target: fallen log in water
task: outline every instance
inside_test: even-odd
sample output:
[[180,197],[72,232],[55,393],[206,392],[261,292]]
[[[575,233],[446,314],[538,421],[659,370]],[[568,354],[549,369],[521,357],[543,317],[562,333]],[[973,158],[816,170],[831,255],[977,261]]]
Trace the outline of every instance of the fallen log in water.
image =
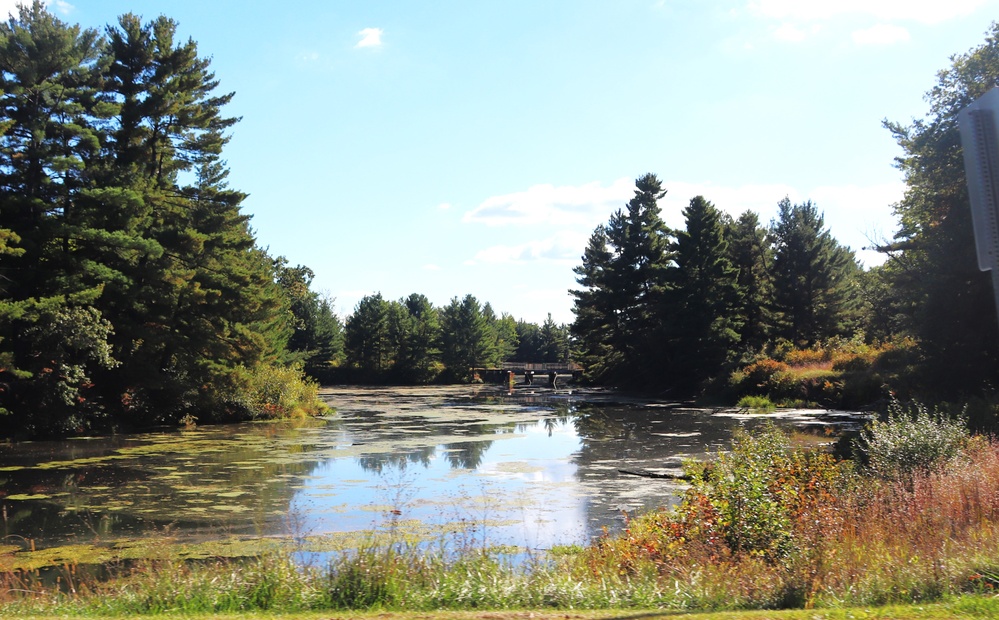
[[650,478],[677,480],[690,480],[690,476],[682,473],[655,472],[648,470],[624,469],[619,469],[619,473]]

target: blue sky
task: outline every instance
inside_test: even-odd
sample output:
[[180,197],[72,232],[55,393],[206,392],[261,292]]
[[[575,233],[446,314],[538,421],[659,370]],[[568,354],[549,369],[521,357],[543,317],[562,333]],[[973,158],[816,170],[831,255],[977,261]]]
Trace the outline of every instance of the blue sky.
[[904,189],[892,159],[901,154],[881,120],[908,121],[926,114],[924,97],[951,56],[981,44],[992,20],[999,19],[999,0],[622,0],[382,1],[188,1],[52,0],[51,9],[67,21],[100,28],[128,11],[150,18],[166,13],[211,58],[223,91],[237,92],[228,113],[241,117],[226,153],[232,186],[250,194],[245,205],[262,246],[316,271],[315,288],[335,298],[338,311],[347,315],[363,295],[380,291],[389,300],[420,292],[439,305],[469,293],[516,317],[541,323],[549,311],[558,322],[572,321],[570,290],[588,234],[631,198],[634,178],[653,171],[669,190],[661,205],[667,224],[682,226],[681,209],[698,193],[733,215],[752,208],[768,223],[783,196],[817,203],[834,235],[870,266],[880,259],[861,248],[895,231],[891,208]]

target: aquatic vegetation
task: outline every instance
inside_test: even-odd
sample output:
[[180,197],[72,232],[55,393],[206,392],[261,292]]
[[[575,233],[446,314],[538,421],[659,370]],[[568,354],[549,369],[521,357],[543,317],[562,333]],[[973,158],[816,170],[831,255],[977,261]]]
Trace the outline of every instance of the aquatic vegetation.
[[[739,438],[732,454],[719,457],[713,466],[686,464],[706,501],[627,520],[627,532],[587,545],[587,528],[597,517],[612,528],[651,504],[676,501],[686,482],[620,475],[623,462],[646,471],[679,472],[681,459],[727,447],[734,423],[757,429],[784,415],[752,416],[677,407],[661,402],[602,395],[592,400],[511,402],[484,389],[481,399],[450,388],[346,389],[337,420],[247,424],[225,428],[208,427],[77,442],[65,453],[8,473],[12,490],[52,495],[46,500],[4,500],[6,507],[24,506],[9,522],[23,533],[31,522],[68,516],[79,525],[69,538],[84,544],[44,541],[34,550],[28,534],[0,552],[0,569],[13,589],[47,593],[36,600],[12,595],[1,612],[49,604],[51,609],[114,613],[347,608],[423,609],[510,606],[717,608],[794,599],[770,588],[812,553],[824,522],[805,528],[816,472],[832,475],[827,455],[803,456],[775,430]],[[747,569],[761,581],[751,586],[725,572]],[[755,593],[734,595],[724,589],[735,582]],[[432,493],[420,494],[421,484],[436,484]],[[773,486],[774,465],[784,480]],[[711,545],[729,550],[710,556]],[[800,412],[802,422],[820,420]],[[568,456],[551,459],[556,448]],[[364,501],[346,500],[355,491]],[[716,526],[714,538],[700,538]]]
[[[907,483],[869,476],[823,452],[796,448],[780,430],[736,437],[731,449],[710,462],[684,464],[692,483],[679,507],[654,511],[630,520],[621,535],[608,534],[589,545],[561,545],[546,553],[528,549],[491,546],[482,539],[400,517],[376,532],[258,540],[233,536],[221,541],[179,545],[148,541],[122,541],[105,548],[39,550],[35,557],[62,562],[63,579],[55,586],[27,566],[6,564],[7,594],[0,596],[0,613],[200,613],[256,610],[365,609],[403,610],[513,608],[666,608],[675,610],[860,605],[931,601],[968,592],[986,594],[999,586],[999,443],[978,438],[965,442],[956,456],[932,470],[917,470]],[[103,562],[114,575],[111,580],[89,577],[73,568],[83,561]],[[33,557],[7,546],[0,558]]]
[[764,396],[743,396],[737,403],[736,407],[748,409],[754,412],[767,413],[774,411],[777,407],[774,403]]

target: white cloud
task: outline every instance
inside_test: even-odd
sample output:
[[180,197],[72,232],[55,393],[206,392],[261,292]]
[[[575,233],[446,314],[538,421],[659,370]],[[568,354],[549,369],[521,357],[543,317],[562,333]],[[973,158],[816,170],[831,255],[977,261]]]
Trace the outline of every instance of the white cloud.
[[591,228],[604,221],[613,210],[623,207],[634,194],[634,181],[623,177],[605,188],[598,181],[578,186],[564,186],[558,187],[548,184],[534,186],[525,191],[490,197],[462,217],[464,222],[485,224],[490,226],[509,225],[529,225],[550,224]]
[[300,61],[308,63],[317,62],[320,58],[320,54],[315,51],[302,52],[298,57]]
[[809,197],[825,212],[825,222],[838,240],[852,248],[867,266],[883,263],[886,257],[875,251],[865,249],[884,241],[890,240],[897,228],[897,223],[892,211],[892,206],[902,199],[905,189],[904,182],[900,182],[863,187],[854,185],[840,186],[822,186],[813,190]]
[[[17,15],[17,7],[20,3],[26,6],[31,6],[31,0],[0,0],[0,16],[5,22],[8,15]],[[48,6],[50,10],[53,10],[63,15],[67,15],[72,12],[76,7],[64,0],[55,0],[55,2],[51,2],[47,0],[42,0],[42,4]]]
[[437,207],[438,210],[448,210],[452,208],[452,204],[446,202],[438,204]]
[[422,266],[422,269],[426,271],[440,271],[441,269],[442,268],[438,265],[434,264],[426,264]]
[[[629,179],[620,179],[606,187],[597,182],[574,186],[538,185],[523,191],[490,198],[464,215],[464,222],[493,226],[519,227],[524,233],[512,232],[503,234],[515,238],[506,244],[492,245],[477,252],[465,265],[546,263],[570,266],[577,265],[593,228],[606,222],[613,212],[624,207],[634,194],[634,182]],[[694,196],[701,195],[735,218],[748,209],[755,212],[764,226],[777,216],[777,203],[787,195],[795,204],[811,199],[825,215],[825,223],[839,241],[857,252],[859,257],[869,266],[884,261],[878,253],[861,251],[863,247],[872,245],[872,240],[890,238],[896,227],[891,205],[901,199],[904,189],[902,182],[870,186],[821,186],[803,190],[787,184],[770,184],[727,186],[667,180],[663,184],[668,191],[659,204],[665,224],[677,230],[685,226],[682,211]]]
[[907,20],[930,24],[938,23],[954,18],[967,15],[986,4],[988,0],[949,0],[945,2],[938,0],[750,0],[747,5],[750,11],[762,16],[780,20],[805,21],[822,20],[845,15],[858,15],[872,17],[882,20]]
[[517,245],[497,245],[480,250],[468,264],[522,264],[530,262],[544,262],[561,264],[570,267],[578,263],[588,238],[588,233],[582,233],[578,231],[560,231],[544,239],[528,241]]
[[779,184],[723,187],[708,184],[666,183],[670,191],[660,203],[664,219],[669,226],[680,229],[684,226],[682,210],[693,196],[702,195],[721,210],[736,218],[747,209],[758,213],[762,225],[767,225],[777,216],[777,203],[786,195],[794,204],[810,199],[824,215],[826,225],[838,241],[854,250],[862,261],[869,266],[885,261],[883,254],[863,248],[872,246],[876,242],[891,238],[897,226],[891,206],[902,198],[905,186],[902,180],[894,183],[865,186],[850,185],[840,186],[821,186],[802,191],[792,186]]
[[854,31],[852,35],[854,43],[860,46],[887,45],[910,40],[910,36],[909,31],[905,28],[900,26],[887,24],[879,24],[866,29]]
[[805,40],[807,33],[803,30],[792,24],[788,23],[783,23],[773,30],[773,35],[776,39],[789,42],[799,42]]
[[[0,18],[5,20],[8,15],[16,15],[18,12],[18,5],[23,4],[30,7],[31,0],[0,0]],[[57,0],[51,1],[47,0],[43,0],[43,3],[52,10],[63,15],[67,15],[71,13],[75,10],[75,6],[64,0]]]
[[382,40],[383,30],[380,28],[365,28],[357,33],[360,38],[355,48],[378,47],[382,45]]

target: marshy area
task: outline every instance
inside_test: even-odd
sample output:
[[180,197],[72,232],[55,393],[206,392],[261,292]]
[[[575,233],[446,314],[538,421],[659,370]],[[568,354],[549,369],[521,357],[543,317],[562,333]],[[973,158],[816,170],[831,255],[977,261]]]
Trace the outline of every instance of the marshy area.
[[453,387],[327,389],[323,395],[338,412],[328,419],[189,428],[137,435],[3,445],[0,460],[4,538],[0,563],[4,613],[66,612],[103,614],[337,609],[642,608],[697,610],[865,605],[927,601],[964,593],[990,594],[999,583],[999,446],[923,409],[894,406],[893,418],[865,433],[864,464],[836,459],[830,448],[843,430],[857,431],[868,417],[847,412],[781,410],[764,416],[737,410],[702,410],[605,391],[522,389],[509,393],[493,386]]

